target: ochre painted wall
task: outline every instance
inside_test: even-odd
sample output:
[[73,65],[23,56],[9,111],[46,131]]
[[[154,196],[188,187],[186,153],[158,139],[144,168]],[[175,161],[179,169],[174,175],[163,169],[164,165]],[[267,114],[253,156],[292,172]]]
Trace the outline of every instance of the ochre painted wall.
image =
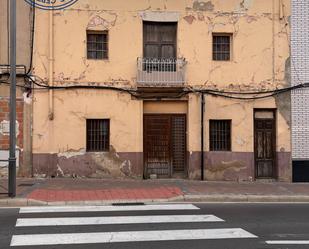
[[143,109],[143,113],[146,114],[163,114],[167,113],[174,114],[187,114],[188,110],[188,102],[186,101],[144,101]]
[[[43,81],[57,85],[92,84],[136,88],[137,58],[143,56],[143,38],[142,14],[175,12],[179,15],[177,37],[177,56],[185,58],[187,62],[186,84],[192,87],[234,91],[267,90],[274,89],[290,85],[289,72],[289,26],[290,4],[288,0],[231,0],[227,1],[217,0],[208,1],[178,0],[131,0],[127,1],[117,0],[82,0],[65,10],[50,12],[41,10],[37,11],[34,60],[34,74],[40,77]],[[174,108],[174,112],[184,111],[178,102],[169,101],[164,108],[162,103],[155,106],[136,99],[128,94],[105,90],[56,90],[52,94],[47,91],[35,91],[34,103],[33,152],[39,158],[36,162],[41,165],[48,156],[59,162],[59,158],[72,158],[86,154],[85,149],[85,123],[87,118],[111,118],[111,143],[114,155],[120,159],[119,165],[126,168],[120,175],[133,175],[126,170],[136,168],[141,171],[143,167],[134,165],[142,162],[143,140],[143,113],[157,112],[162,108],[166,111]],[[277,152],[290,153],[290,132],[289,95],[262,100],[248,101],[226,99],[207,95],[206,100],[205,125],[205,150],[209,151],[208,134],[208,119],[232,119],[232,150],[237,153],[250,153],[250,159],[253,153],[253,108],[277,108]],[[190,94],[182,99],[187,102],[187,148],[189,156],[189,178],[199,178],[200,128],[200,95]],[[87,60],[86,55],[86,30],[108,30],[109,59],[105,60]],[[233,34],[232,51],[232,60],[221,62],[212,60],[212,32]],[[249,180],[255,176],[251,165],[245,165],[246,171],[241,179]],[[283,168],[282,180],[289,180],[289,160],[285,160]],[[57,175],[71,175],[72,168],[68,169],[62,164],[64,168],[56,169]],[[133,153],[135,158],[132,162],[120,153]],[[225,175],[211,175],[210,179],[224,179]],[[49,111],[53,111],[53,119],[49,120]],[[43,174],[44,170],[39,167],[37,174]],[[96,170],[92,168],[91,175],[95,174]],[[245,154],[241,157],[249,157]]]
[[[183,57],[188,61],[187,74],[187,80],[190,85],[215,85],[226,88],[229,84],[254,87],[263,83],[263,87],[272,87],[272,72],[275,71],[276,85],[284,84],[285,61],[289,56],[288,29],[285,25],[289,14],[289,0],[282,1],[285,5],[285,18],[279,19],[279,0],[248,0],[244,2],[248,3],[242,8],[242,0],[212,1],[213,9],[205,11],[198,10],[193,1],[170,0],[166,1],[125,1],[117,0],[113,1],[83,0],[66,10],[54,12],[54,79],[61,82],[109,82],[134,85],[136,74],[136,58],[143,56],[142,25],[141,13],[151,11],[175,11],[179,13],[177,41],[177,57]],[[36,27],[36,63],[35,72],[44,79],[48,79],[49,31],[49,12],[38,9]],[[109,30],[109,60],[86,60],[86,34],[86,30]],[[233,51],[232,60],[227,62],[212,61],[212,32],[225,33],[233,33]],[[275,14],[272,12],[273,1]],[[275,64],[273,69],[273,55]],[[273,52],[273,41],[275,48]]]

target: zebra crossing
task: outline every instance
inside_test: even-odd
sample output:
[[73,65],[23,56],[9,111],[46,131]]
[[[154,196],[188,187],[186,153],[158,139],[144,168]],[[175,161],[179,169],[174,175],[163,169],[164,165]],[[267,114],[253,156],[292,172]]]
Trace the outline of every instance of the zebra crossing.
[[[72,245],[95,244],[107,244],[125,242],[176,241],[188,240],[189,241],[203,240],[242,239],[252,239],[257,238],[257,236],[241,228],[221,228],[185,229],[167,229],[169,224],[176,224],[185,225],[186,223],[207,224],[224,224],[226,221],[212,214],[206,214],[194,213],[200,209],[196,206],[191,204],[157,204],[159,205],[114,206],[70,206],[58,207],[30,207],[20,208],[19,212],[20,216],[16,222],[16,229],[27,229],[21,234],[16,234],[12,236],[10,247],[37,246],[51,246]],[[31,233],[32,228],[43,228],[47,229],[53,227],[63,228],[73,226],[99,226],[123,225],[134,226],[129,231],[105,231],[69,233]],[[133,230],[135,224],[152,224],[152,227],[161,224],[166,224],[163,230]],[[183,211],[192,212],[195,214],[175,214],[146,215],[151,211],[169,212],[172,211]],[[66,216],[67,212],[71,215],[78,214],[73,217],[59,217],[58,213]],[[143,214],[132,215],[131,211],[143,211]],[[91,214],[95,212],[96,217],[88,217],[84,214]],[[127,215],[114,215],[116,212],[125,212]],[[80,212],[84,215],[78,218]],[[26,216],[31,214],[31,219]],[[54,217],[44,217],[45,215]]]

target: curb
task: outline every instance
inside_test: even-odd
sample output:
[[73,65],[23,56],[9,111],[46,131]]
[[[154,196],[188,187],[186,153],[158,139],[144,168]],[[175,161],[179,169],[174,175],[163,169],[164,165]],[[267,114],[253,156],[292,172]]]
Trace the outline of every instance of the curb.
[[253,203],[257,202],[266,203],[276,202],[280,203],[286,202],[290,203],[303,202],[309,202],[309,196],[307,195],[305,196],[301,195],[297,196],[287,195],[185,195],[184,197],[184,201],[189,202],[207,202],[224,203],[233,202],[237,203],[241,202],[246,203]]
[[31,199],[22,198],[8,199],[0,199],[0,207],[14,207],[37,206],[79,206],[88,206],[107,205],[123,203],[148,203],[185,202],[192,202],[227,203],[257,203],[255,202],[264,203],[309,203],[309,195],[303,196],[279,195],[230,195],[182,195],[178,196],[165,199],[124,199],[104,200],[100,200],[68,201],[60,201],[50,202]]
[[30,206],[42,206],[46,205],[45,202],[37,200],[22,198],[9,198],[5,199],[0,199],[0,207],[13,207]]
[[37,206],[90,206],[107,205],[123,203],[161,203],[165,202],[165,203],[170,201],[170,199],[125,199],[103,200],[96,200],[92,201],[88,200],[80,201],[61,201],[49,202],[23,198],[18,198],[14,199],[0,199],[0,207],[16,207]]

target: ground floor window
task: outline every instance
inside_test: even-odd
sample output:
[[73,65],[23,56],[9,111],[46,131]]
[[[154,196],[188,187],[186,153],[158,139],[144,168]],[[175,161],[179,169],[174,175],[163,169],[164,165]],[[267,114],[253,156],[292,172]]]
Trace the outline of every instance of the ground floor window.
[[209,126],[210,138],[210,151],[230,151],[231,149],[231,120],[210,120]]
[[86,123],[87,137],[86,149],[91,152],[100,151],[109,151],[110,143],[110,120],[108,119],[87,119]]

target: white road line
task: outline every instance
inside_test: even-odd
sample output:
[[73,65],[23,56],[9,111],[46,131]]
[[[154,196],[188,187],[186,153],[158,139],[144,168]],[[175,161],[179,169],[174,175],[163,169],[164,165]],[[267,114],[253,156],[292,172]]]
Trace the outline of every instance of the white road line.
[[309,240],[269,240],[271,241],[266,241],[267,244],[282,245],[309,245]]
[[20,235],[13,235],[11,242],[11,246],[27,246],[50,245],[88,244],[103,243],[130,242],[157,241],[193,240],[218,239],[231,239],[252,238],[256,238],[258,237],[240,228],[235,228],[233,229],[211,229],[189,230],[169,230],[147,231],[116,232],[94,233],[79,233],[57,234],[42,234]]
[[167,204],[161,205],[157,204],[159,205],[152,205],[120,206],[66,206],[52,207],[54,206],[46,207],[26,207],[20,208],[20,213],[44,213],[65,212],[90,212],[113,211],[127,211],[162,210],[198,210],[199,208],[191,204]]
[[81,225],[93,225],[116,224],[126,224],[149,223],[171,223],[194,222],[222,222],[225,221],[213,215],[170,215],[168,216],[157,215],[153,216],[128,216],[106,217],[83,217],[61,218],[29,218],[17,219],[16,227],[44,226],[58,226]]

